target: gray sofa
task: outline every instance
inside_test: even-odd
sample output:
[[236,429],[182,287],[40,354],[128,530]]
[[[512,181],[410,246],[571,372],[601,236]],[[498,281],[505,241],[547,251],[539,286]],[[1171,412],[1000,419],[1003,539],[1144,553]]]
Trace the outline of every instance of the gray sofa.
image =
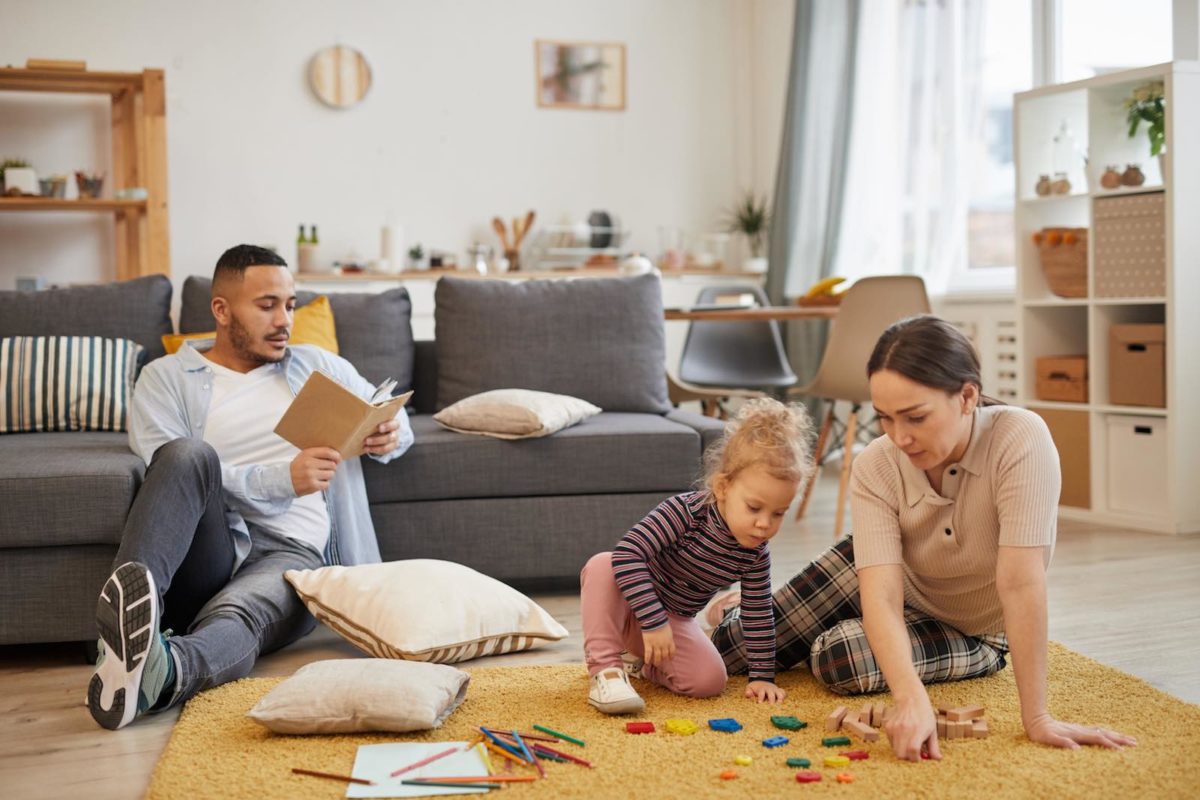
[[[574,582],[587,557],[607,547],[661,499],[691,487],[704,449],[721,432],[720,422],[671,408],[666,398],[660,289],[654,277],[630,279],[506,282],[443,278],[436,289],[437,342],[414,342],[409,324],[411,305],[403,288],[376,294],[330,294],[341,353],[373,382],[389,376],[414,389],[411,420],[417,441],[405,456],[389,465],[363,462],[371,509],[383,559],[434,558],[456,561],[523,588]],[[122,433],[68,432],[0,435],[0,643],[93,640],[95,598],[112,565],[127,510],[144,472]],[[171,283],[164,277],[150,277],[118,284],[27,293],[0,292],[0,336],[70,334],[125,337],[144,345],[147,359],[162,356],[160,334],[170,332]],[[438,408],[480,391],[514,386],[571,394],[599,405],[605,412],[550,437],[512,442],[459,434],[439,428],[430,415]],[[183,288],[179,319],[181,333],[212,330],[208,279],[188,278]],[[316,295],[301,292],[301,306]]]

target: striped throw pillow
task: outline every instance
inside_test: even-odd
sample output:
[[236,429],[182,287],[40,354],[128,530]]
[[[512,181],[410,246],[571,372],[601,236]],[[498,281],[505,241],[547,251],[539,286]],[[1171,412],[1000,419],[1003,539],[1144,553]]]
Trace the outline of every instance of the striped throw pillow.
[[139,357],[143,348],[131,340],[86,336],[19,336],[0,338],[0,433],[48,431],[124,431]]

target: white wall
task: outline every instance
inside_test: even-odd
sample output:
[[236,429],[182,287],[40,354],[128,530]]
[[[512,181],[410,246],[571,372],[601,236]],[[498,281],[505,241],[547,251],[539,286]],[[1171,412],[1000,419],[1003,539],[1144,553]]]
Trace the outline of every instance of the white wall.
[[[86,59],[90,69],[133,71],[155,66],[166,70],[171,250],[174,277],[208,272],[224,247],[244,241],[275,245],[291,260],[297,223],[317,223],[329,258],[377,255],[380,227],[389,217],[405,227],[406,239],[463,254],[471,239],[494,242],[488,220],[536,209],[542,223],[581,219],[597,207],[615,211],[632,231],[635,248],[655,253],[659,225],[710,231],[746,185],[768,192],[776,153],[754,152],[781,114],[763,94],[776,84],[780,104],[784,80],[764,81],[763,69],[785,69],[789,30],[768,29],[770,42],[758,42],[766,22],[791,14],[784,0],[438,0],[268,0],[192,2],[177,0],[0,0],[2,61],[19,67],[28,57]],[[0,156],[27,156],[41,173],[108,169],[107,103],[96,98],[0,93]],[[15,276],[35,274],[60,282],[108,279],[113,273],[111,220],[105,215],[0,213],[0,288],[12,288]],[[544,110],[534,103],[534,40],[538,38],[624,42],[627,47],[627,109],[622,112]],[[371,64],[375,83],[363,104],[349,111],[329,110],[306,87],[307,60],[320,48],[341,43],[361,49]],[[745,97],[751,97],[749,136],[746,126]],[[769,55],[782,38],[784,54]]]

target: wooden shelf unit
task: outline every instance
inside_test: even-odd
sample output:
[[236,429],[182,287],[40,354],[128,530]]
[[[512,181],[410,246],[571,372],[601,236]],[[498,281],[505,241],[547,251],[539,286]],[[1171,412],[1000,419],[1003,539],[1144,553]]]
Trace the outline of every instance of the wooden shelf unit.
[[156,273],[170,274],[169,221],[168,214],[165,85],[163,69],[152,69],[129,73],[46,69],[0,68],[0,91],[107,94],[111,99],[112,163],[106,183],[110,191],[139,187],[147,189],[147,200],[84,199],[73,200],[33,197],[0,197],[0,211],[16,212],[69,211],[89,211],[113,214],[116,228],[116,280],[123,280]]
[[[1065,466],[1062,517],[1164,533],[1200,533],[1200,495],[1194,484],[1200,469],[1200,420],[1193,412],[1200,387],[1200,365],[1193,352],[1200,335],[1200,317],[1192,309],[1200,293],[1200,275],[1191,262],[1200,245],[1200,227],[1194,223],[1200,199],[1200,62],[1177,61],[1019,93],[1014,98],[1014,143],[1016,175],[1017,297],[1020,376],[1019,402],[1048,418]],[[1097,203],[1108,197],[1156,192],[1164,195],[1165,295],[1098,297],[1094,234]],[[1160,323],[1165,325],[1166,404],[1161,409],[1110,403],[1109,336],[1113,324]],[[1070,300],[1051,293],[1030,237],[1043,227],[1088,227],[1087,297]],[[1088,357],[1088,402],[1071,403],[1036,400],[1036,361],[1041,356],[1084,355]],[[1134,89],[1157,79],[1165,84],[1167,163],[1150,157],[1144,124],[1131,140],[1123,103]],[[1033,191],[1040,175],[1052,171],[1052,138],[1065,120],[1088,158],[1073,180],[1072,195],[1038,199]],[[1141,163],[1147,177],[1145,186],[1101,191],[1098,181],[1107,164]],[[1156,447],[1135,451],[1119,433],[1134,429],[1159,443]]]

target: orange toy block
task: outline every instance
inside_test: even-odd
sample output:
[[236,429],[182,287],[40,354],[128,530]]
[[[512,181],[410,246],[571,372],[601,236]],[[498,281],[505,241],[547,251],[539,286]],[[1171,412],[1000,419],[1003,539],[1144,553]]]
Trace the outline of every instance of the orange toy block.
[[879,741],[879,732],[870,726],[853,719],[848,719],[844,721],[843,726],[851,731],[864,741],[871,742]]
[[835,732],[839,730],[848,712],[847,706],[838,706],[827,718],[825,727],[826,731]]
[[987,738],[989,734],[987,722],[985,719],[976,719],[972,721],[972,727],[971,731],[974,738]]
[[985,709],[981,706],[977,705],[969,705],[950,709],[945,713],[948,719],[954,721],[972,720],[984,716]]
[[838,783],[851,783],[855,781],[853,775],[846,773],[839,773],[835,776]]

